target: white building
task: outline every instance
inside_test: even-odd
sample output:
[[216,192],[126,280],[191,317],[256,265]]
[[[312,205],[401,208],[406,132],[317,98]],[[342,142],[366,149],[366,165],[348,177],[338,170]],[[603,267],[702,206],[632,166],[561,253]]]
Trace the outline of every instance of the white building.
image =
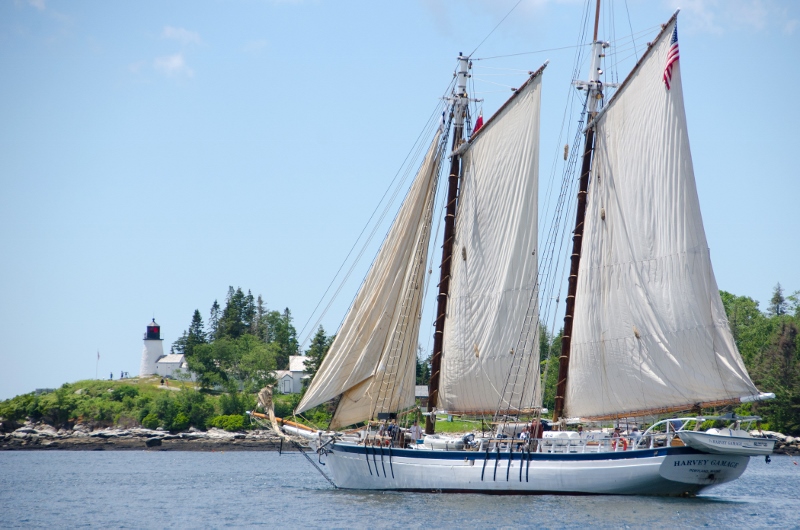
[[156,374],[160,376],[174,378],[176,377],[175,372],[178,370],[185,374],[189,373],[188,365],[183,354],[168,354],[158,359],[156,363]]
[[289,370],[277,370],[274,374],[277,380],[276,387],[280,393],[285,394],[300,393],[302,390],[302,381],[305,376],[305,365],[306,357],[301,355],[299,356],[290,356],[289,361]]
[[188,367],[184,354],[173,354],[165,355],[163,349],[163,339],[160,338],[160,326],[153,320],[147,327],[144,337],[144,347],[140,367],[139,377],[152,376],[168,377],[172,378],[176,377],[175,372],[180,369],[183,373],[189,373]]
[[156,367],[157,361],[164,356],[163,345],[163,339],[160,338],[160,327],[153,318],[152,323],[147,325],[146,331],[144,337],[144,348],[142,353],[139,376],[143,377],[157,374]]

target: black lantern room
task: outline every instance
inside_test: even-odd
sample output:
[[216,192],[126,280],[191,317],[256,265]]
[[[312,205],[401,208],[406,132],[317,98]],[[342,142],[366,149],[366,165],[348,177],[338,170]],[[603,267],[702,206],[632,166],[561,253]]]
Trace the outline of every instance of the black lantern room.
[[154,318],[151,323],[147,326],[147,328],[144,339],[147,340],[160,340],[160,326],[156,323]]

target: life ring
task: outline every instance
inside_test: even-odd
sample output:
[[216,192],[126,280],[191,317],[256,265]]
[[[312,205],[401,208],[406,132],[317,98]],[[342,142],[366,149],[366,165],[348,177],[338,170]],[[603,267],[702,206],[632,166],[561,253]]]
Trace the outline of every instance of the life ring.
[[[622,445],[623,449],[623,451],[627,451],[628,447],[628,442],[626,438],[620,438],[618,439]],[[617,439],[612,440],[612,449],[616,451],[617,443]]]

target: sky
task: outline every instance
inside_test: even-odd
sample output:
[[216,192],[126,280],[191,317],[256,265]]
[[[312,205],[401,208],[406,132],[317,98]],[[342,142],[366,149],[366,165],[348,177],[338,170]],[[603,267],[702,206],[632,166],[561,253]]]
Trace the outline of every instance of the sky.
[[[291,309],[296,328],[306,336],[319,316],[317,306],[452,79],[458,53],[473,54],[475,93],[488,117],[530,71],[551,60],[543,79],[540,172],[547,179],[563,150],[562,132],[572,76],[585,2],[577,0],[410,0],[403,2],[300,0],[148,1],[10,0],[0,3],[0,313],[0,399],[87,378],[138,374],[144,328],[153,317],[161,326],[166,351],[188,326],[196,308],[206,320],[213,300],[224,301],[229,285],[262,296],[269,309]],[[693,160],[708,242],[719,288],[760,301],[763,309],[779,281],[787,294],[800,290],[800,234],[797,217],[800,188],[795,156],[800,140],[793,94],[800,85],[800,2],[769,0],[605,0],[599,36],[618,50],[620,80],[678,6],[682,75]],[[377,236],[320,322],[330,334],[338,327],[381,240]],[[573,135],[578,115],[565,118]]]

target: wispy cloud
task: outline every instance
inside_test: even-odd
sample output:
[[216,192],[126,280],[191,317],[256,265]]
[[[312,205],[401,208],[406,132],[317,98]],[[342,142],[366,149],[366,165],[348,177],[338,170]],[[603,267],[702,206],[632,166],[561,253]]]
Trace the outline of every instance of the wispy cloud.
[[257,54],[263,52],[268,46],[268,41],[265,39],[259,39],[257,40],[253,40],[248,42],[243,46],[242,50],[247,53]]
[[188,45],[193,44],[198,45],[202,43],[200,36],[197,32],[190,31],[183,28],[169,26],[165,26],[162,31],[162,38],[179,41],[183,45]]
[[186,64],[183,54],[179,52],[175,54],[156,58],[153,63],[153,66],[155,70],[169,77],[192,77],[194,74],[193,70]]
[[35,8],[40,11],[44,11],[46,8],[45,4],[45,0],[28,0],[29,5],[33,6]]
[[680,8],[687,16],[682,17],[686,24],[686,28],[692,31],[715,34],[719,35],[729,31],[749,30],[754,31],[766,31],[778,28],[787,33],[791,33],[799,21],[790,17],[786,4],[781,3],[774,0],[666,0],[667,4],[674,9]]

